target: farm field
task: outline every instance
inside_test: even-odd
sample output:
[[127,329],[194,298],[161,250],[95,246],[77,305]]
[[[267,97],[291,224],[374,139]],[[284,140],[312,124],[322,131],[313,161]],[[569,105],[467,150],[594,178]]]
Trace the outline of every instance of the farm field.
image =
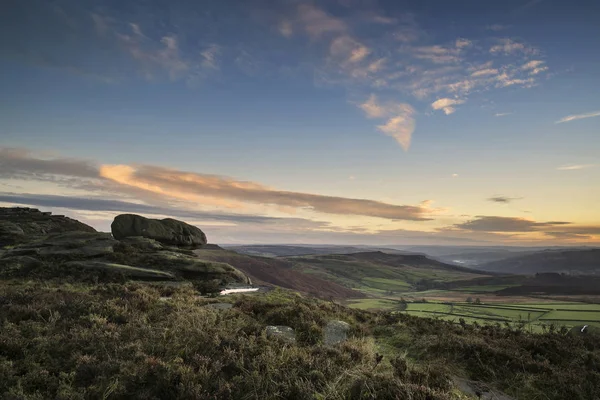
[[402,301],[393,299],[368,298],[349,300],[346,304],[352,308],[362,309],[396,311],[416,316],[446,320],[459,323],[462,318],[466,323],[493,324],[499,323],[503,325],[507,323],[513,326],[523,325],[526,329],[536,332],[541,332],[553,323],[556,327],[565,326],[569,328],[576,326],[587,325],[600,327],[600,304],[591,304],[571,302],[553,302],[549,301],[536,303],[531,302],[527,303],[503,303],[477,304],[462,302],[451,303],[427,301],[428,302],[416,301],[403,303]]
[[565,326],[569,328],[582,325],[600,326],[600,304],[567,303],[557,303],[497,304],[481,304],[459,303],[452,304],[436,303],[415,303],[408,303],[405,312],[411,315],[449,320],[459,322],[462,317],[467,323],[478,322],[479,324],[496,323],[516,325],[523,324],[525,328],[534,331],[543,331],[544,327],[553,324],[558,327]]

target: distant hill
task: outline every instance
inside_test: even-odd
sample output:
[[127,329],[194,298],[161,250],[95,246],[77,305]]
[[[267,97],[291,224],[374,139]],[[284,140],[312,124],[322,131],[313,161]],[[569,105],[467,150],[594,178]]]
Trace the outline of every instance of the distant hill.
[[237,245],[235,246],[225,246],[228,250],[232,250],[242,254],[266,257],[284,257],[310,255],[343,254],[347,254],[368,251],[381,251],[393,254],[414,254],[416,253],[383,247],[359,246],[345,246],[325,245],[321,246],[313,245],[300,245],[296,246],[292,245]]
[[460,280],[466,280],[484,276],[487,274],[470,269],[444,263],[430,259],[423,255],[389,254],[382,252],[362,252],[350,254],[338,254],[291,257],[285,259],[293,263],[294,269],[332,281],[350,288],[355,288],[369,294],[376,295],[386,292],[402,292],[418,290],[425,290],[436,286],[436,283]]
[[547,272],[558,272],[562,273],[587,275],[600,274],[600,249],[591,249],[587,250],[549,250],[508,258],[479,265],[478,270],[487,271],[521,274],[531,274]]
[[202,249],[194,251],[201,259],[205,260],[222,262],[234,266],[251,277],[254,283],[274,285],[310,294],[316,297],[327,298],[331,296],[337,298],[357,298],[364,297],[364,294],[338,284],[334,281],[324,279],[318,276],[293,269],[293,263],[285,259],[254,256],[242,254],[227,250]]

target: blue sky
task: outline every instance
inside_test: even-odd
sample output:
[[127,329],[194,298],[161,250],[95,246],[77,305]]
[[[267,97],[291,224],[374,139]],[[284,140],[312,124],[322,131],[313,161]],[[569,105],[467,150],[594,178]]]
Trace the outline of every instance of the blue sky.
[[259,242],[401,244],[405,243],[572,244],[600,242],[600,145],[600,51],[600,4],[590,1],[517,0],[500,2],[382,1],[133,1],[125,2],[9,0],[0,16],[1,51],[0,64],[0,193],[4,205],[25,204],[67,213],[106,231],[118,211],[140,212],[150,216],[179,215],[203,228],[213,242]]

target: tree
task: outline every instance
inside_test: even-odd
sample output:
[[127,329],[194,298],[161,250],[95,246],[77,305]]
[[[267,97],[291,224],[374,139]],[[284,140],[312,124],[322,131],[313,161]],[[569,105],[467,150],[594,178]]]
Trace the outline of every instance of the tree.
[[473,299],[472,297],[468,297],[466,300],[467,303],[473,303]]
[[481,302],[480,298],[476,298],[474,302],[476,304],[481,304]]

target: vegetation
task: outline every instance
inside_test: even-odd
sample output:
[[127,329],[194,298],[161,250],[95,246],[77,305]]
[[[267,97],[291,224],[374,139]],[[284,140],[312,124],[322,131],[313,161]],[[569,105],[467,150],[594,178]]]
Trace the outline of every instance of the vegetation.
[[[497,387],[521,399],[593,399],[600,393],[600,345],[594,335],[573,335],[555,331],[542,334],[530,334],[520,328],[459,324],[395,313],[361,311],[279,290],[253,295],[237,295],[226,298],[235,305],[231,310],[220,311],[203,307],[216,299],[198,298],[194,288],[135,283],[104,283],[96,284],[9,280],[0,283],[0,397],[10,399],[82,399],[86,398],[127,399],[131,398],[240,399],[296,398],[301,399],[452,399],[466,398],[454,387],[452,376],[459,375]],[[322,345],[322,328],[331,319],[347,321],[352,328],[349,340],[334,347]],[[265,336],[266,325],[288,325],[295,329],[298,341],[294,345]],[[427,303],[432,308],[440,305]]]
[[586,324],[600,327],[600,304],[564,303],[547,302],[543,303],[509,304],[496,303],[492,304],[483,304],[469,297],[465,303],[433,303],[411,302],[407,304],[406,313],[412,315],[441,319],[457,323],[462,318],[469,322],[476,322],[480,324],[493,324],[497,323],[508,324],[512,326],[522,326],[529,330],[539,332],[550,329],[551,324],[557,329],[564,326],[569,328]]

